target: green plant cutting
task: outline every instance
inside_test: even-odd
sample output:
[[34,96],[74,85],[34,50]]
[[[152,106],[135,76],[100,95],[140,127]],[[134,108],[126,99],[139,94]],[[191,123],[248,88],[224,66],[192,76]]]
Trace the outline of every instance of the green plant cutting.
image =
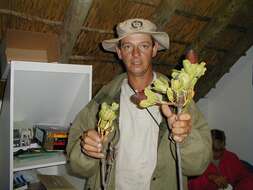
[[[197,81],[200,77],[204,75],[205,71],[206,71],[205,62],[197,63],[192,64],[187,58],[183,62],[183,69],[179,70],[174,69],[171,76],[172,78],[170,82],[166,78],[161,76],[152,83],[151,88],[148,87],[144,89],[144,93],[146,97],[146,99],[141,100],[139,104],[140,107],[145,108],[158,104],[165,104],[177,106],[184,106],[193,98],[194,94],[194,87]],[[162,96],[158,94],[166,95],[168,100],[166,101],[162,100]]]
[[103,104],[102,102],[101,108],[99,112],[98,130],[98,132],[102,138],[108,135],[114,129],[113,122],[116,118],[117,116],[117,112],[119,108],[119,106],[118,104],[114,102],[110,105],[108,105],[105,101]]

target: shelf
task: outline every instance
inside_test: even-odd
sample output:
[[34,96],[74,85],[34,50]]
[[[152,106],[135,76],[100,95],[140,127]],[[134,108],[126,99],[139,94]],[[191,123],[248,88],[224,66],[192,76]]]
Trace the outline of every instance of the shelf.
[[[86,104],[90,101],[92,93],[92,65],[86,65],[57,64],[20,61],[11,61],[9,65],[10,69],[6,74],[7,78],[2,104],[0,116],[0,126],[1,130],[0,137],[0,151],[2,153],[0,160],[0,177],[1,175],[0,190],[13,189],[13,172],[35,169],[36,170],[44,170],[46,174],[51,172],[51,168],[57,175],[59,167],[53,166],[62,166],[63,168],[66,163],[66,158],[63,152],[45,155],[24,155],[21,151],[17,152],[21,148],[25,151],[29,148],[34,147],[14,147],[14,129],[27,128],[33,127],[36,123],[43,123],[61,126],[68,126],[73,122],[75,117]],[[15,152],[19,156],[14,157]]]
[[33,148],[41,148],[41,146],[36,143],[32,143],[31,145],[27,146],[17,147],[13,147],[13,152],[17,152],[17,151],[22,149],[23,150],[27,150]]
[[65,164],[66,162],[66,157],[63,152],[57,152],[53,153],[49,153],[48,155],[45,155],[37,157],[24,158],[20,159],[21,158],[15,158],[14,161],[14,168],[13,170],[14,172],[24,170],[37,168],[53,166]]

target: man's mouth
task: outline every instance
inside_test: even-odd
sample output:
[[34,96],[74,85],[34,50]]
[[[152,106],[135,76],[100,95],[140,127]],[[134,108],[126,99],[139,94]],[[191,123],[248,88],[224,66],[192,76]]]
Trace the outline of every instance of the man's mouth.
[[137,65],[141,64],[141,61],[139,60],[133,60],[131,63],[135,65]]

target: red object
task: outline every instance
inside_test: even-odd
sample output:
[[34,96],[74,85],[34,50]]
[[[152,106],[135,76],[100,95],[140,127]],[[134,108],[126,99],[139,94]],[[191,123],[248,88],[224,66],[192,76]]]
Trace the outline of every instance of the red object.
[[193,49],[191,49],[187,52],[186,56],[186,60],[187,59],[192,63],[190,64],[194,64],[198,63],[198,57],[196,53]]
[[130,97],[131,101],[137,105],[139,105],[141,101],[147,99],[147,97],[144,92],[144,89],[143,91],[137,92],[133,95]]
[[57,141],[59,142],[54,142],[53,145],[60,145],[65,146],[67,144],[65,140],[65,142],[63,141]]
[[225,150],[223,155],[218,166],[218,167],[211,163],[209,165],[205,172],[200,176],[193,179],[189,180],[188,185],[189,190],[218,190],[217,186],[213,183],[208,180],[208,175],[211,174],[220,174],[226,177],[228,181],[228,183],[232,185],[233,186],[233,190],[253,190],[253,174],[249,172],[239,159],[236,154],[233,153],[229,151]]

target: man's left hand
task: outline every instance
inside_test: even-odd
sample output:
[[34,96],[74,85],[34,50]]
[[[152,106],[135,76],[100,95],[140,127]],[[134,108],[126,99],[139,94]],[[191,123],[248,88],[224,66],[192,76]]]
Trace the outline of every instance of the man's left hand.
[[168,105],[162,105],[161,107],[163,114],[167,117],[167,121],[169,126],[171,130],[171,137],[175,142],[182,143],[190,133],[191,131],[192,126],[192,122],[191,115],[188,113],[181,113],[177,115],[171,111],[171,110]]

